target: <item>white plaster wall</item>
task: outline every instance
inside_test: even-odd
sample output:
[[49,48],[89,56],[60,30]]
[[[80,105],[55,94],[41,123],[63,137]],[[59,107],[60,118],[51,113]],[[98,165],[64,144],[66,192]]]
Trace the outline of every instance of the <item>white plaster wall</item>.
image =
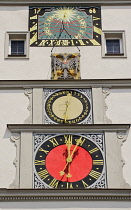
[[[112,89],[110,95],[107,97],[106,102],[108,109],[106,113],[108,118],[112,121],[113,124],[131,124],[131,89]],[[123,171],[124,177],[127,183],[131,185],[131,160],[130,162],[131,156],[131,152],[130,154],[131,146],[131,130],[130,128],[128,135],[128,137],[125,143],[123,144],[122,149],[122,153],[125,164],[123,168]]]
[[24,95],[24,91],[22,90],[0,90],[0,188],[8,188],[9,186],[13,181],[15,177],[15,167],[13,164],[13,162],[16,156],[16,148],[14,144],[10,139],[11,134],[9,130],[7,128],[7,124],[14,124],[21,123],[23,124],[25,119],[27,119],[29,115],[29,110],[28,112],[27,107],[29,103],[28,98]]
[[127,123],[131,124],[131,89],[112,89],[109,91],[111,91],[110,95],[106,98],[106,103],[108,107],[108,109],[106,113],[108,118],[111,119],[112,123],[115,124],[115,123],[122,124]]
[[[29,59],[4,59],[5,31],[28,31],[28,7],[24,6],[18,7],[4,6],[0,8],[0,41],[0,78],[3,79],[50,79],[51,64],[50,56],[52,47],[30,47]],[[94,78],[131,78],[131,53],[130,49],[131,37],[131,6],[119,6],[112,7],[102,6],[102,26],[103,30],[125,30],[126,34],[127,58],[102,58],[101,53],[101,46],[86,46],[80,47],[81,61],[81,73],[82,79],[87,78],[87,79]],[[77,47],[56,47],[53,52],[64,52],[62,53],[78,52]]]

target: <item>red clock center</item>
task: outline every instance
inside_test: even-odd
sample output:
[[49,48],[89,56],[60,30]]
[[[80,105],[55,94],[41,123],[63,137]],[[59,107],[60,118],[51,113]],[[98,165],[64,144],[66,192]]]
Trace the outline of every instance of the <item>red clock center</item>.
[[71,147],[67,147],[66,145],[61,145],[56,147],[50,151],[46,158],[46,167],[48,171],[55,179],[65,182],[76,182],[83,179],[84,178],[89,174],[92,168],[92,158],[90,154],[83,148],[81,146],[71,145]]

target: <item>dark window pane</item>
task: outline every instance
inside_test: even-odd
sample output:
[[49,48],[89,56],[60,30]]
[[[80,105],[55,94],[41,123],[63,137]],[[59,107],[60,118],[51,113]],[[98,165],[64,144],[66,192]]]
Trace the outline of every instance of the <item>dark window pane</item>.
[[14,55],[24,55],[24,41],[11,41],[11,54]]
[[117,40],[109,39],[111,40],[106,40],[107,53],[113,53],[116,54],[114,53],[120,54],[120,40],[119,39]]

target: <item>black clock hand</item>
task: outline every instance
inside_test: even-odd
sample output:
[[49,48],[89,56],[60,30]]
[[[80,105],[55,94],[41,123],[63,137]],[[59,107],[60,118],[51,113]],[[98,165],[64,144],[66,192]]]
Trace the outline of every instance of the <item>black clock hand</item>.
[[[60,32],[59,36],[57,40],[59,40],[63,31],[64,31],[64,25],[62,20],[61,29],[60,27]],[[57,41],[53,46],[51,52],[51,54],[54,48],[57,43]]]

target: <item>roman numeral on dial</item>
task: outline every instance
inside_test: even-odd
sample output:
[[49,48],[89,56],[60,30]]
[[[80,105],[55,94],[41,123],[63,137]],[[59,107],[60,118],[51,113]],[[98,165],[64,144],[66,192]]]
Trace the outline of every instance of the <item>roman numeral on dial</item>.
[[72,135],[64,135],[66,145],[67,144],[73,145],[72,144]]
[[47,170],[46,169],[38,172],[39,177],[43,180],[49,176],[49,174]]
[[49,152],[49,151],[42,149],[44,148],[39,148],[39,151],[41,151],[45,153],[46,154],[50,153]]
[[84,187],[87,188],[88,186],[88,184],[82,180],[81,180]]
[[54,178],[50,183],[49,185],[54,188],[57,188],[59,183],[59,181]]
[[45,165],[45,160],[35,160],[35,165]]
[[96,147],[88,152],[91,154],[99,150],[99,149],[100,148]]
[[102,174],[96,171],[93,170],[88,174],[95,179],[98,179],[100,176]]
[[72,183],[67,182],[66,184],[67,186],[66,185],[67,189],[73,189],[73,187]]
[[102,160],[93,160],[93,165],[103,165],[104,163],[104,161]]
[[55,147],[59,145],[56,139],[54,138],[50,140],[49,140],[53,145],[53,147]]

